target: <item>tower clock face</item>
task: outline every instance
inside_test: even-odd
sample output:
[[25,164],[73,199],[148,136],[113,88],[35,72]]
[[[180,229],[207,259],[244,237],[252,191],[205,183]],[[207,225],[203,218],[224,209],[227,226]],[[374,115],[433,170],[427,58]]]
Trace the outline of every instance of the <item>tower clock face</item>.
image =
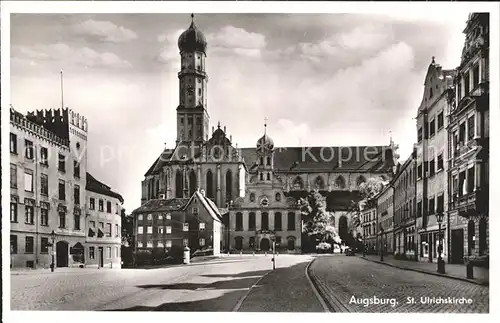
[[193,87],[188,87],[187,90],[188,95],[193,95],[194,94],[194,90]]

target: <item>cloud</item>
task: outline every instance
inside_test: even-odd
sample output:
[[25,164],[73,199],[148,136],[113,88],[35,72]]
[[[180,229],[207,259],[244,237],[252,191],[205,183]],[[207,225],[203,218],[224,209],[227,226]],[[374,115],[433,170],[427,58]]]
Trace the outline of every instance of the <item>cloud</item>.
[[73,26],[73,30],[77,35],[95,37],[101,41],[117,43],[121,43],[130,41],[138,38],[137,34],[133,31],[122,26],[118,26],[108,21],[101,21],[90,19]]
[[178,46],[177,44],[179,36],[181,35],[184,30],[179,28],[178,30],[174,30],[162,34],[157,37],[158,42],[162,43],[163,45],[161,50],[157,57],[158,62],[165,64],[167,64],[172,68],[178,68],[180,65],[180,58]]
[[225,26],[216,32],[207,35],[207,41],[211,50],[211,54],[224,56],[225,55],[236,55],[248,57],[261,57],[262,51],[267,45],[265,36],[259,33],[249,32],[242,28],[238,28],[231,26]]
[[132,67],[132,64],[113,53],[107,52],[100,53],[88,47],[73,48],[66,44],[62,43],[55,43],[57,44],[25,46],[13,46],[12,57],[19,60],[13,60],[13,63],[20,63],[24,60],[30,60],[35,63],[38,61],[51,61],[56,62],[60,66],[66,66],[70,65],[79,66],[87,68],[128,68]]

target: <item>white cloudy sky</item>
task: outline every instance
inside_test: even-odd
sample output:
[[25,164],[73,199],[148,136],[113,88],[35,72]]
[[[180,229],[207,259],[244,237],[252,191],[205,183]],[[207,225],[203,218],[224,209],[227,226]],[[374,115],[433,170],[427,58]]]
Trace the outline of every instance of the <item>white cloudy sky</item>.
[[[268,132],[278,146],[319,145],[383,145],[389,143],[389,130],[399,147],[402,158],[409,156],[416,134],[414,117],[422,95],[424,77],[432,56],[445,68],[454,68],[459,64],[467,12],[439,15],[439,19],[420,17],[405,18],[405,13],[389,16],[350,14],[197,14],[194,21],[205,34],[209,43],[207,69],[209,75],[208,108],[213,126],[219,119],[240,147],[253,147],[263,131],[263,118],[268,117]],[[177,71],[180,65],[176,38],[190,23],[189,14],[92,14],[50,15],[19,14],[11,16],[11,103],[20,112],[61,107],[59,70],[64,69],[64,104],[85,115],[89,121],[89,171],[124,196],[126,209],[132,210],[140,205],[140,185],[144,174],[162,150],[166,141],[169,148],[175,144],[175,109],[178,103]]]

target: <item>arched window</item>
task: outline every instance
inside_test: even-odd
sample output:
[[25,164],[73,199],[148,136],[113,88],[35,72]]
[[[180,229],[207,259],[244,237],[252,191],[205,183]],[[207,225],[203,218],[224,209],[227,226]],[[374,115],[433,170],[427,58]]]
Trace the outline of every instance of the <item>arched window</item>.
[[254,231],[256,228],[256,216],[254,212],[250,212],[249,215],[248,223],[249,231]]
[[267,163],[265,164],[270,165],[271,165],[271,157],[267,157],[266,159]]
[[243,217],[241,212],[237,212],[236,214],[235,223],[235,231],[243,231]]
[[231,170],[227,170],[226,175],[226,201],[228,202],[232,200],[232,182],[233,184],[232,178],[232,174]]
[[183,175],[181,170],[177,170],[176,175],[176,181],[175,179],[176,187],[176,197],[178,198],[182,198],[183,196]]
[[366,182],[366,180],[364,176],[360,175],[357,180],[357,186],[360,186],[361,184]]
[[235,237],[235,249],[238,250],[242,250],[243,248],[243,237]]
[[194,170],[191,170],[189,176],[189,188],[190,196],[192,196],[196,190],[196,175]]
[[206,193],[208,198],[214,198],[214,189],[213,174],[211,170],[210,169],[207,171],[206,178]]
[[290,250],[294,250],[295,248],[295,237],[289,236],[291,237],[287,237],[287,249]]
[[274,230],[277,231],[281,231],[282,229],[282,213],[280,212],[276,212],[274,215]]
[[268,171],[267,176],[267,180],[268,180],[272,179],[270,178],[270,174]]
[[260,173],[260,179],[262,182],[263,178],[264,180],[263,173]]
[[299,176],[297,176],[294,181],[293,184],[293,188],[296,190],[303,190],[304,188],[304,183],[301,177]]
[[324,190],[325,188],[325,184],[323,178],[321,176],[317,176],[315,180],[314,187],[319,190]]
[[295,231],[296,226],[295,223],[295,213],[291,212],[288,213],[287,224],[287,230],[290,231]]
[[468,238],[468,253],[469,257],[473,253],[475,246],[475,225],[473,220],[470,220],[468,223],[468,234],[467,232]]
[[255,200],[255,194],[253,193],[251,193],[249,198],[250,200],[250,202],[254,202]]
[[486,220],[485,218],[481,218],[479,222],[479,255],[484,255],[487,249],[487,225]]
[[260,157],[260,165],[264,165],[264,158],[262,157]]
[[280,200],[281,202],[281,194],[280,193],[276,193],[275,198],[275,200],[279,202]]
[[263,212],[261,215],[261,230],[269,230],[269,214],[267,212]]
[[345,183],[345,178],[344,180],[343,176],[338,176],[335,181],[335,184],[337,188],[341,189],[345,189],[346,184]]

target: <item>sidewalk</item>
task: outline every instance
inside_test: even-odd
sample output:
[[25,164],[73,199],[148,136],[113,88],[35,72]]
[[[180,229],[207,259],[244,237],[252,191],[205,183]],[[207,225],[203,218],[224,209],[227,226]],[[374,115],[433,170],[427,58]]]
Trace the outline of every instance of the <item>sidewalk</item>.
[[366,260],[395,267],[402,269],[440,276],[455,279],[466,281],[485,286],[489,286],[489,269],[478,267],[474,267],[474,279],[468,279],[466,276],[466,266],[459,264],[445,264],[445,274],[441,274],[437,273],[437,263],[422,262],[418,261],[397,260],[391,255],[384,256],[384,261],[381,263],[379,255],[367,255],[364,257],[359,255],[357,256]]

